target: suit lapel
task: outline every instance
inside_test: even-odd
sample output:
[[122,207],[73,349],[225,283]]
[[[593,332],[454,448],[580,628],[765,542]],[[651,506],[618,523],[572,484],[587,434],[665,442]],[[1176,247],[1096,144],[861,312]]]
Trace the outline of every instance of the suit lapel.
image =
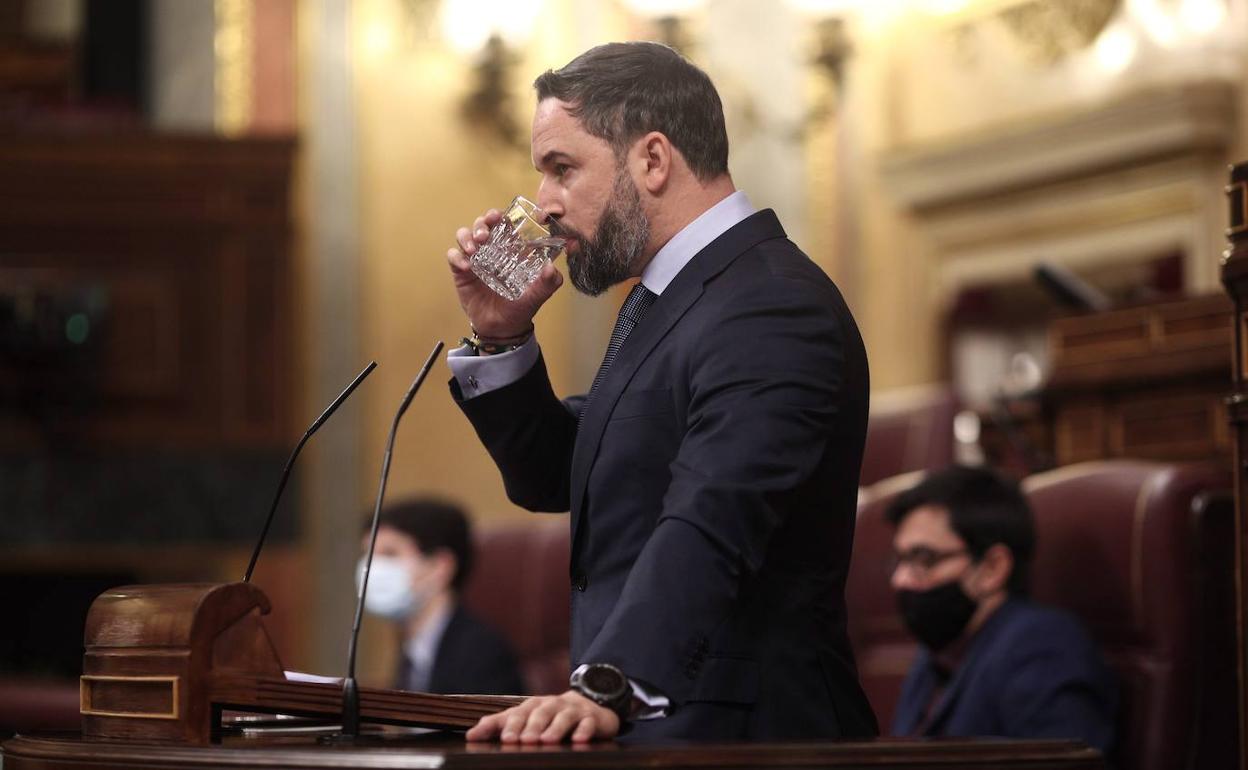
[[981,662],[973,656],[968,655],[958,667],[952,678],[940,695],[938,700],[933,706],[930,715],[923,724],[923,735],[940,735],[939,727],[948,717],[953,706],[957,702],[959,694],[969,679],[969,675]]
[[461,638],[464,627],[463,609],[457,602],[439,640],[431,662],[432,668],[428,682],[428,691],[437,693],[445,692],[449,689],[443,681],[450,672],[458,671],[463,662],[456,658],[463,646]]
[[911,736],[919,728],[923,713],[923,707],[929,700],[936,681],[930,667],[930,653],[925,647],[920,647],[912,667],[912,672],[903,684],[901,697],[896,704],[892,727],[896,736]]
[[951,680],[932,709],[931,715],[924,726],[924,734],[931,735],[941,734],[939,728],[949,716],[961,693],[978,669],[987,664],[993,639],[1007,623],[1008,617],[1013,607],[1008,600],[988,618],[963,655],[962,660]]
[[576,535],[584,513],[588,476],[598,455],[604,431],[618,400],[641,365],[701,295],[706,282],[724,269],[741,254],[764,240],[786,236],[773,211],[765,210],[753,214],[718,237],[692,258],[671,282],[627,339],[585,410],[579,426],[572,460],[570,496],[572,510],[571,533],[574,555],[580,545]]

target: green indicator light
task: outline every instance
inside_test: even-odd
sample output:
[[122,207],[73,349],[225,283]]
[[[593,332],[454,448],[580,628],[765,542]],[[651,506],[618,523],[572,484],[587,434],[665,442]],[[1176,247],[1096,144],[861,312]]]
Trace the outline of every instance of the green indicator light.
[[81,344],[85,342],[89,335],[90,329],[90,323],[88,317],[82,313],[76,313],[69,317],[66,322],[65,329],[66,338],[73,344]]

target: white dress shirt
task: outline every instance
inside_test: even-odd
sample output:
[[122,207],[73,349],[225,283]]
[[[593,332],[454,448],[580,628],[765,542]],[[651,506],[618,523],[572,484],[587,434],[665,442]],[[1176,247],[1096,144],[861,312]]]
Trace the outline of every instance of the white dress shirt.
[[453,613],[454,605],[451,601],[443,605],[440,612],[429,618],[415,635],[405,640],[402,646],[402,652],[409,660],[411,667],[408,679],[404,684],[408,690],[427,692],[431,682],[434,664],[441,641]]

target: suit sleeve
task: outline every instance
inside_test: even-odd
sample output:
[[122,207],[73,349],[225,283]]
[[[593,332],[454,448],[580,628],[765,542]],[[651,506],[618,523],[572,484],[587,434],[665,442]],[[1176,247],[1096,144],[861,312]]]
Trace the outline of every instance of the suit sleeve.
[[1113,747],[1117,699],[1115,684],[1093,644],[1082,630],[1067,620],[1023,634],[1017,634],[1012,645],[1000,698],[1000,715],[1006,735],[1013,737],[1078,739],[1103,752],[1108,752]]
[[715,629],[728,617],[744,580],[762,566],[772,534],[782,524],[800,489],[819,469],[830,441],[836,438],[845,382],[845,338],[828,289],[807,278],[769,276],[720,300],[721,311],[701,329],[690,329],[692,338],[700,340],[690,359],[690,398],[686,430],[674,462],[659,521],[630,572],[618,603],[581,660],[615,663],[630,676],[654,686],[678,705],[695,695],[699,651],[704,652]]
[[576,436],[577,422],[572,410],[577,402],[562,403],[553,392],[543,358],[539,357],[533,367],[516,382],[466,400],[456,379],[450,381],[452,396],[470,421],[483,444],[500,470],[509,500],[531,511],[563,512],[568,510],[571,459]]
[[499,632],[461,607],[451,619],[439,644],[430,682],[430,691],[451,694],[490,694],[509,695],[522,694],[525,690],[517,659],[511,647]]
[[491,633],[482,637],[475,661],[473,678],[476,683],[473,693],[480,694],[516,695],[526,692],[518,661],[510,647],[497,635]]

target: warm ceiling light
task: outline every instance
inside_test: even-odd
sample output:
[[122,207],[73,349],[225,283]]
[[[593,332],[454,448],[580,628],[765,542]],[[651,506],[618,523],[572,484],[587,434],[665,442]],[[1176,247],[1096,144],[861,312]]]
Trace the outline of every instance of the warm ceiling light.
[[516,47],[528,41],[531,36],[542,7],[541,0],[444,0],[441,11],[442,35],[458,53],[470,54],[481,50],[491,37],[497,36],[510,46]]
[[786,0],[787,4],[797,11],[818,16],[842,16],[852,11],[861,4],[861,0]]
[[1137,45],[1134,37],[1123,25],[1117,24],[1109,27],[1100,35],[1095,44],[1094,52],[1097,60],[1103,69],[1112,74],[1117,74],[1125,71],[1135,57]]
[[1127,8],[1131,15],[1157,44],[1167,48],[1172,47],[1177,41],[1177,31],[1173,18],[1161,6],[1160,0],[1129,0]]
[[699,9],[705,4],[705,0],[624,0],[624,4],[635,14],[646,17],[653,18],[685,16]]
[[1178,12],[1179,17],[1184,25],[1194,32],[1205,34],[1215,31],[1226,17],[1226,7],[1223,0],[1182,0]]

